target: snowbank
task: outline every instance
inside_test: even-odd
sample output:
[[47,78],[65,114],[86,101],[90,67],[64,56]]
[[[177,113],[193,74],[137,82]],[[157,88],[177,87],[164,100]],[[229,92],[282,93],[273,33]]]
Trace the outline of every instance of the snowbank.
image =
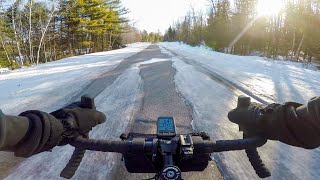
[[240,56],[221,53],[213,51],[208,48],[202,46],[200,47],[192,47],[188,45],[176,42],[171,43],[165,42],[163,43],[158,43],[163,47],[173,52],[183,59],[188,59],[197,64],[217,74],[260,97],[267,102],[275,102],[296,101],[304,103],[312,97],[320,94],[320,71],[312,70],[317,68],[306,69],[303,64],[294,62],[273,60],[255,56]]
[[0,68],[0,74],[3,73],[11,71],[7,68]]

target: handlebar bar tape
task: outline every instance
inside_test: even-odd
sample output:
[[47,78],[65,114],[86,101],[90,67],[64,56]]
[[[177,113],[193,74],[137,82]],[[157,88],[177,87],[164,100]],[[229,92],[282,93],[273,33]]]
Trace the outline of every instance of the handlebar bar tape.
[[132,152],[144,152],[145,142],[145,140],[141,138],[134,139],[133,141],[115,141],[99,140],[87,139],[80,137],[78,137],[73,141],[69,144],[77,148],[79,148],[89,150],[105,152],[115,152],[119,153]]
[[220,140],[216,141],[204,140],[200,137],[196,136],[193,136],[192,138],[194,149],[194,153],[207,153],[222,152],[226,151],[243,150],[250,148],[253,148],[260,147],[265,144],[267,140],[266,139],[258,138],[255,137],[251,138],[232,140]]
[[215,145],[213,149],[214,152],[233,151],[236,150],[244,150],[244,149],[260,147],[265,144],[267,140],[266,139],[256,138],[245,138],[247,139],[231,140],[222,140],[216,141]]

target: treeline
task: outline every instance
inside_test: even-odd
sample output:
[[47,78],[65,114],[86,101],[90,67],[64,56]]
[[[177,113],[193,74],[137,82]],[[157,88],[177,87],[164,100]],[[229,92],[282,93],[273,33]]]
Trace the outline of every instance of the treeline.
[[159,32],[150,32],[150,33],[145,30],[141,31],[134,27],[129,25],[127,25],[128,29],[129,29],[128,32],[124,33],[122,36],[123,41],[126,45],[127,44],[135,42],[161,42],[163,39],[163,37],[161,33]]
[[120,0],[62,0],[40,1],[30,0],[26,1],[18,0],[9,1],[3,0],[0,3],[0,67],[16,68],[23,65],[36,64],[56,60],[65,57],[108,50],[119,48],[121,45],[122,34],[127,31],[125,24],[128,20],[122,17],[128,11],[121,6]]
[[268,15],[262,15],[258,12],[257,7],[258,0],[208,0],[210,5],[208,13],[195,12],[193,9],[181,20],[168,29],[164,37],[164,41],[182,41],[191,45],[197,45],[204,44],[218,51],[227,53],[243,55],[257,54],[268,57],[273,58],[283,57],[290,60],[310,62],[313,60],[320,60],[320,2],[317,0],[283,0],[285,4],[282,10],[278,13]]
[[145,31],[140,32],[141,36],[141,41],[144,42],[158,42],[162,41],[162,36],[160,32],[155,33],[153,32],[148,33],[148,32],[144,30]]

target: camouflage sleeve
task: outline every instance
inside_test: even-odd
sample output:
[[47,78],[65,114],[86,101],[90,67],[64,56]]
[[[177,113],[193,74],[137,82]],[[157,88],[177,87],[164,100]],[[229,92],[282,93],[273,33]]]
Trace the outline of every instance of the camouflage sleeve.
[[24,117],[16,116],[8,116],[3,114],[1,110],[0,111],[0,150],[3,151],[13,151],[13,147],[19,143],[25,136],[28,130],[29,126],[29,122],[28,118]]

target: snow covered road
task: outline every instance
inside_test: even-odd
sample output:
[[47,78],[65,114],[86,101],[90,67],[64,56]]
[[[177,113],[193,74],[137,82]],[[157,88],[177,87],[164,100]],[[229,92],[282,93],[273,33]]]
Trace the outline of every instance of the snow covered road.
[[[105,113],[108,118],[107,122],[98,126],[90,133],[90,137],[98,139],[117,139],[121,133],[126,132],[154,133],[156,129],[155,121],[157,117],[165,115],[175,116],[177,125],[177,131],[186,133],[192,131],[191,123],[192,119],[189,107],[176,91],[174,80],[175,70],[172,66],[170,57],[160,52],[160,49],[156,46],[151,46],[146,49],[122,61],[116,68],[101,75],[95,80],[87,85],[79,94],[88,93],[94,95],[99,92],[96,98],[97,109]],[[67,162],[72,152],[73,148],[69,146],[57,147],[51,152],[42,153],[29,158],[20,164],[6,179],[59,179],[59,174]],[[138,179],[151,177],[155,174],[130,174],[125,171],[123,164],[120,160],[121,156],[113,153],[87,152],[76,174],[72,179]],[[201,173],[185,173],[186,179],[222,179],[220,174],[215,164],[211,163],[208,169]]]
[[[89,94],[96,97],[97,108],[108,116],[107,122],[96,127],[90,134],[92,138],[102,139],[106,138],[117,139],[121,133],[130,131],[150,133],[155,131],[155,118],[162,115],[172,115],[176,118],[180,132],[187,132],[192,130],[209,132],[214,139],[230,139],[241,138],[238,127],[227,120],[227,113],[236,106],[237,96],[246,94],[263,103],[291,101],[305,102],[313,96],[320,94],[320,72],[313,70],[312,66],[307,69],[300,64],[285,62],[279,62],[258,57],[244,57],[228,55],[211,51],[205,48],[192,47],[177,43],[161,43],[161,52],[157,46],[146,44],[134,44],[127,48],[119,50],[69,58],[63,60],[19,70],[0,74],[0,107],[5,113],[16,114],[28,109],[38,109],[46,111],[52,111],[78,99],[82,94]],[[272,172],[272,179],[320,179],[320,149],[309,151],[292,147],[276,142],[270,142],[259,150],[263,159]],[[53,152],[47,152],[36,155],[22,162],[6,179],[59,179],[59,174],[71,155],[73,148],[69,146],[53,148]],[[149,177],[151,175],[133,175],[126,172],[121,164],[120,156],[110,153],[101,153],[88,151],[78,171],[73,179],[137,179]],[[213,157],[225,179],[258,179],[255,174],[244,152],[215,153]],[[204,173],[189,173],[186,179],[221,179],[215,164],[211,164]],[[0,160],[3,161],[4,157],[1,153]]]

